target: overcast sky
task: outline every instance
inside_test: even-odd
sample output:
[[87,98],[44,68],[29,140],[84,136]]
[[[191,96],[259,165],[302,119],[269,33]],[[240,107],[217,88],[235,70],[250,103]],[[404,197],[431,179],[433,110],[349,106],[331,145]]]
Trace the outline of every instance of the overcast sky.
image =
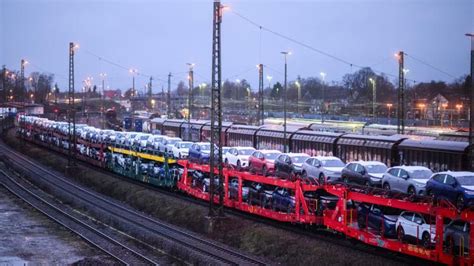
[[[255,90],[258,86],[257,63],[266,64],[265,75],[273,76],[272,83],[283,80],[283,58],[280,51],[291,50],[292,54],[288,59],[288,79],[293,80],[299,75],[303,77],[318,76],[320,72],[327,72],[326,81],[340,81],[344,74],[359,69],[350,65],[372,66],[376,70],[393,75],[398,73],[394,52],[402,50],[408,54],[448,73],[444,74],[409,57],[406,60],[406,68],[410,69],[409,78],[418,81],[443,80],[448,82],[469,72],[470,41],[463,34],[474,31],[474,0],[370,0],[282,1],[258,0],[236,1],[222,1],[231,8],[224,14],[222,28],[222,63],[223,79],[248,79]],[[76,88],[82,87],[82,80],[89,76],[93,77],[95,83],[99,83],[99,73],[104,72],[108,74],[106,84],[112,88],[131,88],[131,77],[128,71],[98,58],[98,56],[126,68],[136,68],[142,75],[137,76],[137,88],[143,88],[147,81],[146,74],[155,77],[154,92],[166,85],[167,73],[174,72],[173,85],[186,78],[187,62],[195,63],[195,84],[210,81],[212,28],[212,1],[156,0],[152,1],[118,0],[110,1],[70,0],[66,1],[24,0],[0,0],[0,64],[5,64],[9,68],[19,68],[20,59],[24,58],[30,62],[26,70],[27,75],[32,71],[47,71],[55,74],[57,82],[63,91],[67,86],[68,60],[68,42],[73,41],[79,43],[80,47],[76,54]],[[268,29],[296,40],[349,63],[344,63],[263,30],[236,15],[241,15]]]

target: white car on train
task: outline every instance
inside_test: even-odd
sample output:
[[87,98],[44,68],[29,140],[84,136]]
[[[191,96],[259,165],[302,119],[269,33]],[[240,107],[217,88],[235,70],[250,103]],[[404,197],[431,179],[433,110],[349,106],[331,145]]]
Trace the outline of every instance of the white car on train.
[[226,165],[236,167],[238,170],[247,168],[249,165],[249,158],[253,153],[256,149],[252,147],[231,147],[223,156],[223,158]]

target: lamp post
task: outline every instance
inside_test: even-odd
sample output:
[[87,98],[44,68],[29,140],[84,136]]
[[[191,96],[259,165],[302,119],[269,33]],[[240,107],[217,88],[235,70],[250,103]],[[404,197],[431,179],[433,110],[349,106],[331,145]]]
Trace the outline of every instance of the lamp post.
[[131,128],[133,132],[135,128],[134,114],[134,110],[133,99],[136,95],[135,86],[135,76],[138,71],[137,69],[129,69],[129,72],[132,76],[132,89],[130,97],[130,103],[131,121]]
[[460,123],[461,117],[461,110],[463,107],[463,105],[461,104],[456,104],[455,106],[457,110],[458,116],[458,124]]
[[469,108],[469,144],[470,150],[469,154],[470,160],[470,164],[469,166],[471,170],[474,169],[474,150],[473,146],[474,142],[474,122],[473,118],[474,114],[474,83],[473,85],[474,79],[473,77],[474,73],[474,33],[467,33],[466,36],[470,38],[471,42],[471,53],[470,60],[471,58],[470,71],[471,85],[469,99],[470,99]]
[[445,114],[446,112],[446,108],[447,110],[448,104],[446,103],[444,103],[441,105],[443,109],[441,110],[443,110],[440,120],[441,120],[440,123],[441,127],[443,127]]
[[28,97],[27,96],[25,85],[25,78],[24,73],[25,67],[29,62],[24,59],[21,59],[20,77],[20,88],[22,91],[22,93],[25,97],[25,102],[26,102]]
[[392,103],[387,103],[386,105],[388,109],[388,124],[391,125],[391,109],[393,105]]
[[196,65],[193,63],[187,63],[188,67],[189,67],[188,80],[189,85],[188,98],[188,112],[187,116],[188,126],[188,141],[191,141],[191,136],[192,138],[191,131],[191,126],[190,121],[192,116],[193,96],[193,88],[194,84],[193,73],[193,67]]
[[373,92],[372,107],[372,113],[373,119],[375,122],[376,118],[376,80],[373,78],[369,78],[369,80],[372,85]]
[[295,112],[299,113],[299,103],[301,96],[301,84],[298,80],[294,82],[296,83],[295,84],[297,88],[297,92],[296,109],[297,111]]
[[284,51],[280,53],[284,55],[284,126],[284,151],[285,153],[288,152],[287,137],[287,56],[292,54],[288,51]]
[[320,74],[322,78],[322,97],[321,114],[321,123],[324,124],[325,120],[324,114],[325,112],[325,82],[325,78],[327,74],[324,72],[320,72]]

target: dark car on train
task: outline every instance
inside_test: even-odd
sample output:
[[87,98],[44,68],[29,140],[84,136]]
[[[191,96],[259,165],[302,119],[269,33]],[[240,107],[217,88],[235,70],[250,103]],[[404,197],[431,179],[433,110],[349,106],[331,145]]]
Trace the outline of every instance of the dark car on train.
[[387,171],[387,167],[384,163],[376,161],[359,161],[355,162],[352,162],[348,164],[343,168],[341,173],[341,177],[344,183],[348,184],[353,183],[361,184],[367,186],[381,186],[382,178],[383,174]]
[[269,187],[267,185],[263,185],[260,183],[254,182],[249,186],[248,193],[248,203],[252,205],[258,205],[262,207],[269,207],[271,206],[271,202],[273,190]]
[[426,185],[426,191],[427,195],[431,195],[437,198],[446,199],[454,203],[458,209],[462,209],[468,206],[474,206],[474,172],[440,172],[433,175],[428,181]]
[[276,188],[272,194],[272,209],[274,210],[285,211],[289,213],[293,212],[295,208],[295,196],[291,195],[290,191],[285,188]]
[[[238,200],[239,188],[239,182],[237,178],[233,178],[229,183],[229,198],[234,200]],[[242,186],[242,199],[243,201],[247,201],[248,200],[249,188],[248,186]]]
[[302,153],[284,153],[286,154],[281,154],[275,159],[274,164],[275,170],[275,174],[277,177],[289,179],[294,181],[302,172],[302,165],[310,156],[306,154]]
[[398,215],[392,215],[384,214],[379,206],[373,205],[369,205],[361,202],[357,208],[357,216],[358,226],[360,229],[369,228],[373,229],[381,235],[385,237],[393,238],[397,237],[396,226]]
[[450,254],[464,254],[469,252],[470,234],[470,223],[460,220],[452,220],[449,224],[445,226],[444,231],[443,239],[447,249]]

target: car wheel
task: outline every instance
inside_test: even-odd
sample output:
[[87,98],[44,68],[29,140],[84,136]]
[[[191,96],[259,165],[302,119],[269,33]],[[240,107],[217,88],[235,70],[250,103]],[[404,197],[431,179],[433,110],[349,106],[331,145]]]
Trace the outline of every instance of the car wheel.
[[238,159],[237,164],[236,166],[238,171],[241,171],[242,169],[240,159],[239,161]]
[[262,174],[263,176],[267,176],[268,175],[268,171],[266,166],[265,164],[262,168]]
[[366,221],[364,216],[358,216],[357,220],[358,222],[358,226],[361,230],[362,229],[366,228]]
[[227,158],[226,158],[224,163],[226,167],[229,167],[230,166]]
[[408,191],[407,191],[410,196],[414,196],[416,195],[416,191],[414,187],[412,186],[411,185],[408,189]]
[[178,158],[176,159],[182,159],[182,156],[180,152],[178,155]]
[[422,236],[422,244],[425,249],[427,249],[431,247],[431,243],[430,234],[428,232],[424,232]]
[[397,237],[400,242],[403,242],[405,238],[405,235],[403,227],[399,226],[397,229]]
[[371,187],[371,185],[369,181],[365,181],[364,185],[367,187]]
[[458,196],[456,200],[456,208],[457,206],[458,210],[462,210],[463,209],[465,204],[464,203],[464,199],[463,195],[458,195]]
[[383,184],[383,189],[389,191],[390,191],[390,186],[388,182]]
[[323,173],[322,172],[319,176],[319,183],[320,185],[324,185],[326,182],[324,181],[326,181],[325,177]]

